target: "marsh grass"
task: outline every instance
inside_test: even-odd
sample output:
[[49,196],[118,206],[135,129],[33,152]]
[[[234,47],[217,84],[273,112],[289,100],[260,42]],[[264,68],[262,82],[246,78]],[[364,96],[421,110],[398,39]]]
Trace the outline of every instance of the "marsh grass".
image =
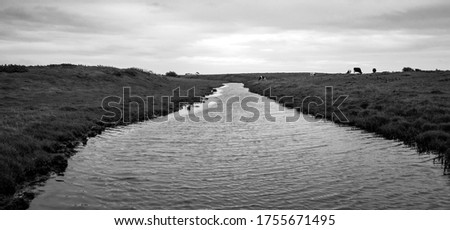
[[[171,107],[161,107],[159,98],[163,96],[172,96],[172,90],[180,86],[183,92],[195,86],[197,95],[204,95],[210,92],[213,87],[217,87],[222,84],[217,81],[183,79],[158,76],[150,72],[135,68],[125,69],[100,66],[95,67],[67,64],[57,65],[27,67],[27,72],[14,72],[0,73],[0,208],[27,208],[27,201],[13,199],[28,183],[44,178],[52,172],[63,173],[67,165],[67,160],[74,152],[74,148],[80,143],[86,143],[88,138],[97,135],[108,127],[127,124],[119,121],[111,123],[106,120],[100,121],[105,112],[101,107],[102,98],[112,95],[122,97],[123,87],[130,87],[133,94],[141,97],[154,96],[156,109],[154,113],[150,111],[137,110],[136,106],[130,106],[131,122],[142,121],[156,116],[165,115],[170,112],[178,109],[178,103]],[[183,100],[192,102],[199,99],[193,97]]]

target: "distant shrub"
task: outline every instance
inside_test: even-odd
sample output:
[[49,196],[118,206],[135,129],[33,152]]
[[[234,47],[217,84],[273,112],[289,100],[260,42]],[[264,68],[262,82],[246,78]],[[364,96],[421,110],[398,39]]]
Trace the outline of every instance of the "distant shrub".
[[134,71],[143,73],[148,74],[153,74],[155,73],[151,70],[146,70],[141,68],[133,67],[131,68],[127,68],[130,70],[134,70]]
[[136,70],[132,68],[127,68],[129,69],[125,69],[121,71],[122,73],[132,76],[136,76],[138,71],[136,71]]
[[0,72],[13,73],[17,73],[28,72],[28,68],[26,66],[18,65],[0,65]]
[[60,67],[60,65],[58,64],[49,64],[48,67],[57,68],[55,67]]
[[67,63],[62,63],[60,66],[63,68],[75,68],[78,66],[73,64]]
[[423,70],[416,68],[415,71],[417,72],[421,72]]
[[178,77],[178,74],[177,73],[173,71],[170,71],[168,72],[164,75],[171,77]]
[[131,68],[121,69],[113,67],[103,67],[103,66],[100,68],[106,68],[102,70],[104,73],[119,77],[122,76],[137,76],[140,74],[150,75],[154,75],[153,71],[149,70],[146,70],[138,68],[133,67]]
[[404,67],[402,71],[405,72],[414,72],[414,69],[410,67]]

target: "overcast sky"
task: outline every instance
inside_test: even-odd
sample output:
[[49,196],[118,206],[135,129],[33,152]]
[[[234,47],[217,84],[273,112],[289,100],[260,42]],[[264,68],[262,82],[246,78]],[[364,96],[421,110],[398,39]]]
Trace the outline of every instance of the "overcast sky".
[[318,72],[343,72],[358,65],[368,72],[374,67],[380,70],[399,70],[406,66],[427,69],[450,69],[450,1],[446,0],[273,0],[151,0],[147,1],[81,0],[74,1],[48,0],[0,0],[0,64],[38,64],[67,63],[124,67],[138,67],[162,73],[172,70],[178,73],[194,72],[207,73],[265,72],[313,71]]

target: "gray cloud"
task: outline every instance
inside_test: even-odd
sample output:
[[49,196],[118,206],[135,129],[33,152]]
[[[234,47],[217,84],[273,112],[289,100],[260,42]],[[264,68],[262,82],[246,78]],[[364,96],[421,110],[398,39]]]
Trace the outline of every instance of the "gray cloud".
[[366,29],[388,30],[401,28],[406,29],[415,29],[414,24],[423,28],[442,28],[448,24],[449,4],[442,0],[431,0],[426,2],[415,0],[380,0],[376,1],[366,0],[340,0],[318,1],[282,1],[276,2],[265,0],[253,0],[241,1],[237,0],[219,1],[198,0],[187,3],[181,0],[173,0],[158,4],[166,9],[170,9],[189,21],[209,25],[213,28],[220,28],[224,30],[237,31],[255,27],[263,27],[284,30],[343,30]]
[[380,15],[366,18],[366,19],[356,24],[360,27],[365,27],[370,29],[387,30],[396,30],[400,29],[402,30],[421,31],[429,33],[433,31],[438,32],[448,32],[450,27],[450,3],[445,2],[437,5],[428,5],[401,10],[397,10],[394,12],[384,13]]
[[264,67],[264,71],[303,70],[328,71],[341,70],[343,65],[377,65],[392,68],[403,63],[389,60],[393,57],[413,63],[420,63],[421,59],[427,58],[427,63],[450,56],[445,50],[450,50],[448,36],[450,5],[444,0],[376,0],[329,0],[325,1],[293,0],[276,1],[268,0],[229,0],[225,1],[205,0],[133,0],[129,1],[109,0],[94,1],[90,0],[69,1],[43,0],[0,0],[0,62],[10,61],[40,64],[53,63],[57,61],[124,66],[135,66],[153,69],[157,71],[178,70],[182,72],[214,72],[257,71]]
[[55,7],[45,6],[39,6],[31,8],[23,7],[10,7],[0,10],[0,19],[3,24],[7,24],[23,30],[44,30],[46,29],[53,30],[57,29],[62,31],[79,32],[91,32],[98,31],[102,28],[91,21],[87,21],[80,15],[73,13],[65,12]]

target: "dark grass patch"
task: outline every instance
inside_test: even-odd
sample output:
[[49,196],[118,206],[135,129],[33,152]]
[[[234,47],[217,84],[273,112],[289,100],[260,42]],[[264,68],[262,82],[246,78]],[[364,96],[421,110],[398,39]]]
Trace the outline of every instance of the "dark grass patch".
[[418,146],[419,151],[425,152],[432,151],[437,151],[443,153],[445,153],[450,147],[450,134],[447,133],[442,131],[434,130],[430,130],[432,131],[427,131],[419,134],[416,138],[417,148]]

